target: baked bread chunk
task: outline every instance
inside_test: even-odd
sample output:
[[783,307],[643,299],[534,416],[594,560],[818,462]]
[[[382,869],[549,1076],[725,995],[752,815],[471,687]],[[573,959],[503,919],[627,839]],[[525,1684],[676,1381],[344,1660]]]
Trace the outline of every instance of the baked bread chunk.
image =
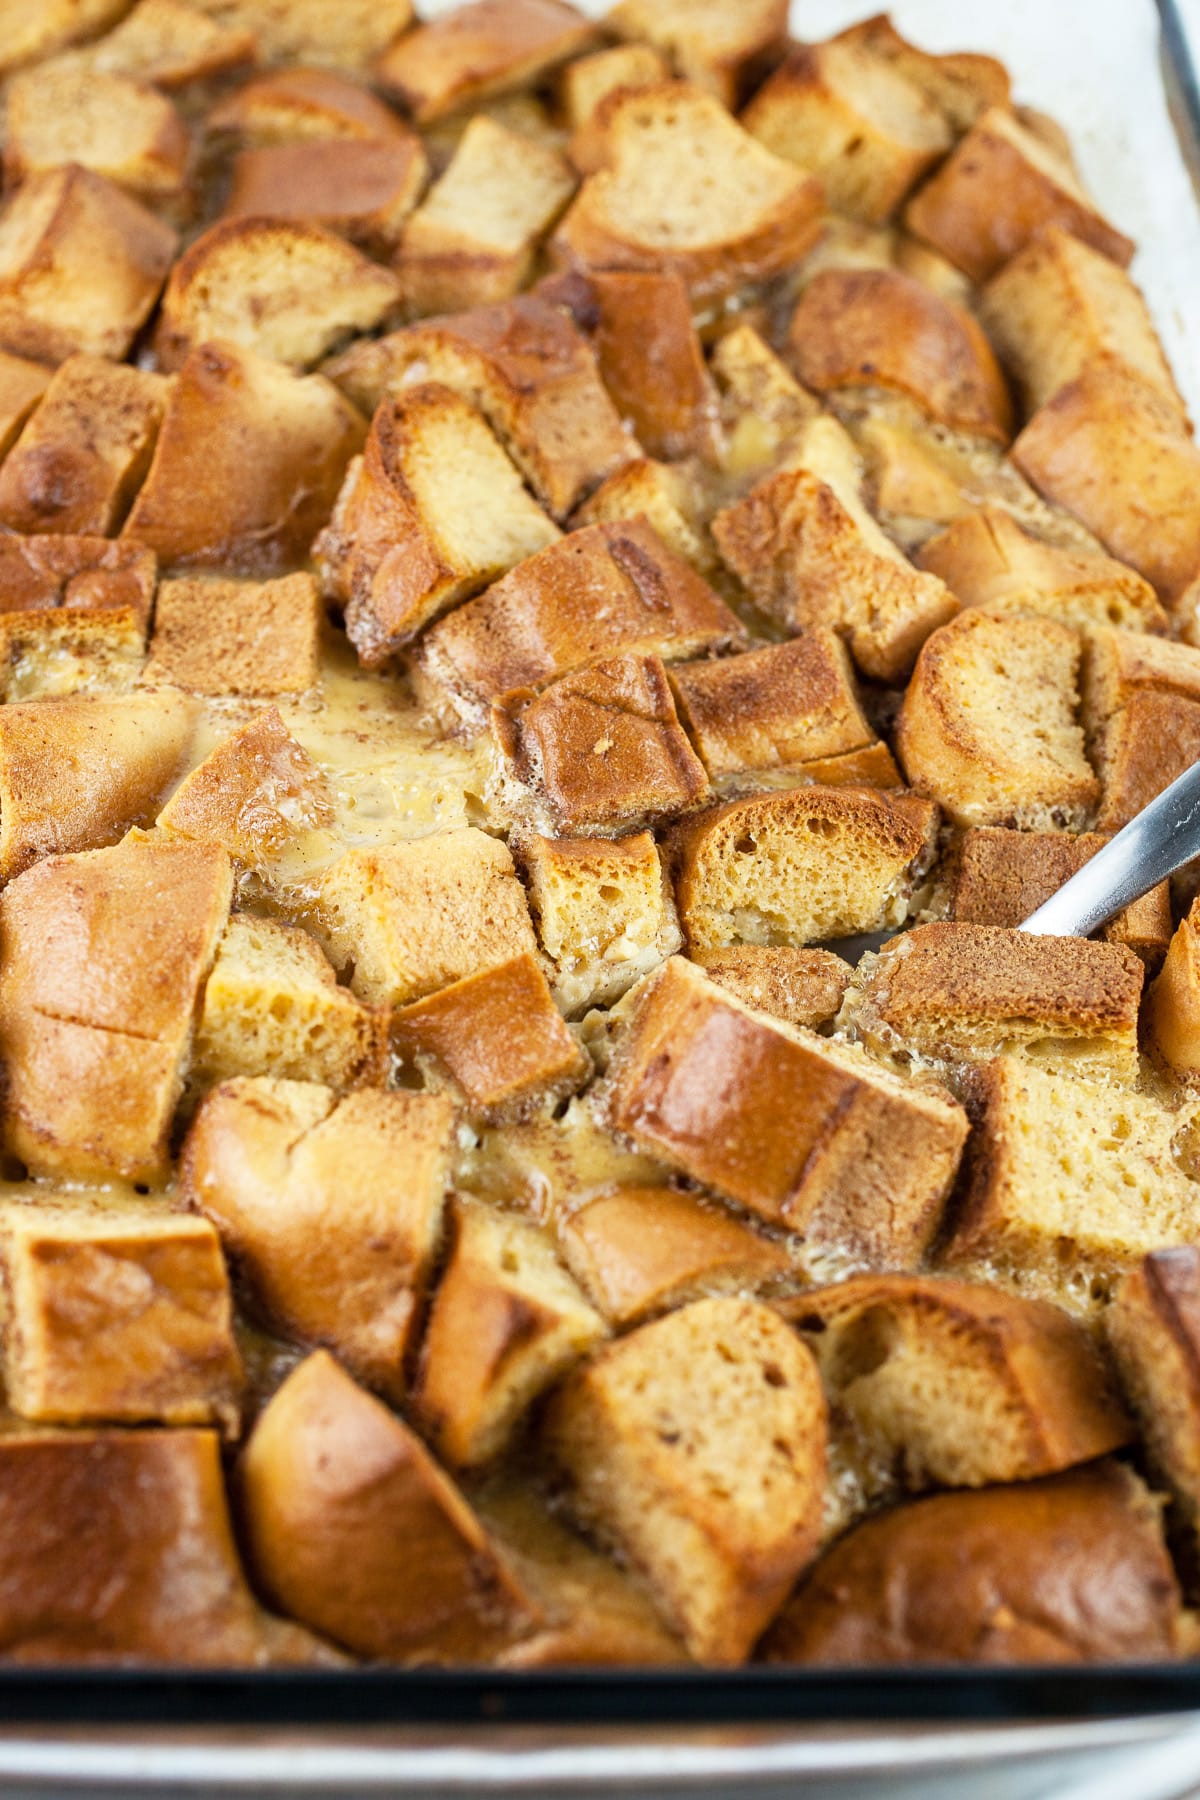
[[663,544],[677,556],[692,566],[707,582],[720,581],[720,562],[702,519],[703,505],[696,505],[697,482],[693,463],[667,464],[646,457],[628,461],[605,479],[568,521],[573,529],[601,522],[615,523],[641,516]]
[[51,369],[44,364],[0,350],[0,455],[7,454],[24,424],[48,386],[52,375]]
[[230,29],[248,29],[255,38],[258,54],[267,62],[295,59],[302,61],[317,60],[331,67],[365,75],[374,61],[414,20],[410,0],[339,0],[332,7],[329,0],[289,0],[283,5],[262,0],[192,0],[206,15]]
[[87,67],[106,73],[119,74],[170,91],[235,71],[254,60],[259,42],[254,31],[223,24],[181,0],[140,0],[113,28],[75,54]]
[[1200,730],[1200,651],[1185,645],[1118,629],[1098,628],[1089,634],[1084,687],[1084,712],[1092,758],[1103,783],[1103,798],[1097,821],[1099,828],[1113,831],[1126,823],[1194,761]]
[[144,679],[149,682],[171,682],[194,693],[273,696],[300,693],[315,686],[319,678],[319,650],[322,616],[316,582],[307,574],[295,574],[260,583],[190,578],[162,582],[158,588],[154,629]]
[[887,63],[916,87],[942,112],[955,132],[964,134],[988,106],[1008,107],[1012,90],[1007,70],[995,57],[969,52],[931,53],[912,44],[901,35],[885,12],[863,20],[842,31],[834,41],[856,46],[876,60]]
[[1196,1420],[1200,1406],[1200,1255],[1193,1246],[1151,1253],[1120,1282],[1104,1320],[1107,1343],[1114,1356],[1126,1396],[1138,1420],[1154,1479],[1172,1498],[1175,1522],[1185,1529],[1191,1563],[1186,1568],[1192,1586],[1200,1516],[1200,1463],[1197,1458]]
[[379,139],[334,138],[268,145],[243,150],[234,157],[230,189],[222,215],[228,217],[269,216],[310,222],[340,232],[365,251],[385,256],[395,249],[406,221],[417,204],[428,177],[428,162],[419,138],[393,132]]
[[68,164],[91,169],[141,198],[159,201],[182,195],[190,154],[189,133],[182,117],[169,99],[154,88],[120,74],[104,71],[84,60],[61,58],[18,74],[8,84],[5,101],[5,172],[14,185],[33,175]]
[[1162,969],[1147,993],[1144,1010],[1144,1031],[1147,1048],[1175,1078],[1191,1087],[1200,1079],[1200,911],[1195,901],[1169,941]]
[[599,50],[568,64],[560,73],[556,85],[558,102],[570,132],[567,148],[572,165],[582,174],[591,173],[604,165],[605,156],[603,129],[601,122],[603,102],[617,90],[658,85],[670,79],[672,70],[664,54],[647,43],[634,41]]
[[595,43],[595,29],[577,11],[557,0],[476,0],[424,24],[400,39],[379,62],[374,75],[384,90],[399,100],[421,126],[428,125],[470,104],[517,89],[533,87],[556,66]]
[[739,322],[721,336],[711,352],[710,369],[717,385],[724,438],[723,465],[733,476],[756,476],[769,472],[805,435],[805,426],[821,414],[820,402],[797,381],[782,360],[752,325]]
[[0,690],[8,702],[41,697],[59,697],[77,692],[127,691],[135,684],[144,660],[146,635],[156,585],[157,567],[154,552],[131,541],[49,534],[27,537],[0,535]]
[[0,71],[6,74],[13,69],[48,56],[80,39],[102,32],[118,19],[123,9],[123,0],[50,0],[48,4],[31,13],[22,8],[13,8],[5,20],[5,39],[3,52],[0,56]]
[[[409,127],[363,84],[327,67],[285,66],[266,70],[226,94],[206,115],[210,133],[235,138],[239,143],[255,148],[342,138],[361,141],[410,137]],[[146,11],[144,0],[137,13]]]
[[276,708],[269,705],[216,746],[182,781],[158,815],[157,828],[171,836],[219,844],[238,864],[268,875],[281,870],[291,852],[303,850],[312,836],[332,824],[334,809],[328,780],[299,743],[288,733]]
[[739,945],[694,952],[690,955],[710,980],[727,989],[748,1006],[789,1024],[816,1029],[831,1022],[840,1010],[852,973],[850,966],[830,951],[782,946]]
[[678,273],[596,270],[587,279],[587,307],[595,322],[590,331],[601,375],[622,419],[628,421],[638,442],[651,457],[675,461],[693,454],[715,461],[717,453],[717,395],[693,321],[688,290]]
[[715,94],[727,106],[733,109],[780,52],[786,42],[788,8],[782,0],[668,0],[620,0],[605,16],[605,25],[626,38],[647,41],[669,56],[679,77]]

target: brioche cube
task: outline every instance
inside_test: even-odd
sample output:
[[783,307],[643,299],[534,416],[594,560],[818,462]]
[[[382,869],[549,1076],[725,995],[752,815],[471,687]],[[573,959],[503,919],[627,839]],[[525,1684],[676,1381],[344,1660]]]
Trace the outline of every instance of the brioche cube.
[[259,57],[267,63],[316,61],[328,67],[366,76],[378,55],[411,26],[414,16],[411,0],[308,0],[190,0],[200,11],[228,28],[253,32]]
[[680,948],[681,940],[670,889],[654,839],[648,831],[618,839],[526,837],[518,850],[542,949],[553,965],[552,990],[557,1004],[569,1017],[590,1007],[611,1004],[643,974]]
[[53,373],[46,365],[0,350],[0,456],[6,455],[49,384]]
[[617,91],[602,104],[599,123],[606,165],[588,177],[554,237],[555,250],[563,261],[588,267],[674,272],[682,277],[696,306],[719,302],[794,265],[812,247],[820,232],[821,184],[769,152],[732,119],[715,97],[685,83],[665,83],[642,89]]
[[1078,631],[1056,620],[971,608],[934,633],[922,649],[898,719],[895,745],[911,785],[938,802],[954,822],[965,825],[1015,825],[1022,829],[1082,828],[1100,798],[1100,786],[1085,756],[1083,734],[1077,722],[1082,644]]
[[125,9],[125,0],[45,0],[33,10],[21,4],[7,6],[5,10],[3,48],[0,52],[0,73],[7,74],[10,70],[45,58],[77,41],[100,33],[117,20]]
[[575,168],[585,175],[603,166],[605,155],[603,127],[598,125],[604,101],[617,90],[658,85],[671,77],[671,68],[662,54],[648,44],[635,42],[614,45],[573,61],[562,70],[558,83],[558,96],[565,121],[570,130],[569,157]]
[[156,551],[165,565],[212,567],[265,576],[304,562],[317,531],[327,522],[348,462],[362,444],[366,427],[358,413],[323,376],[299,377],[285,367],[228,344],[205,344],[188,356],[175,380],[149,472],[126,523],[125,532]]
[[484,1660],[529,1627],[533,1615],[507,1569],[466,1500],[403,1421],[353,1381],[325,1351],[317,1351],[294,1369],[260,1415],[240,1463],[242,1511],[248,1560],[261,1589],[280,1609],[362,1656],[400,1662]]
[[1200,1082],[1200,909],[1195,902],[1171,937],[1161,971],[1149,989],[1144,1007],[1144,1033],[1148,1051],[1175,1079],[1191,1087]]
[[569,520],[570,528],[642,518],[668,549],[710,582],[719,571],[719,560],[697,515],[695,487],[688,468],[643,458],[627,462],[602,482]]
[[614,1060],[608,1109],[609,1122],[642,1150],[759,1216],[797,1233],[802,1266],[810,1276],[831,1258],[858,1267],[911,1267],[931,1241],[967,1136],[967,1116],[941,1089],[914,1087],[855,1051],[754,1012],[682,958],[673,958],[638,991]]
[[977,283],[982,283],[1025,247],[1038,232],[1056,224],[1123,267],[1131,260],[1135,245],[1102,216],[1082,187],[1072,167],[1002,107],[988,107],[945,162],[908,203],[903,219],[909,230],[938,250]]
[[558,1235],[568,1266],[611,1326],[620,1328],[636,1324],[705,1296],[733,1292],[742,1296],[782,1285],[792,1270],[786,1250],[715,1204],[678,1188],[623,1186],[586,1199],[563,1218]]
[[771,790],[728,801],[676,826],[671,845],[677,903],[690,954],[739,943],[795,946],[884,928],[904,921],[913,894],[933,857],[937,810],[917,797],[813,785]]
[[229,1283],[217,1234],[207,1221],[150,1207],[63,1200],[11,1201],[0,1210],[0,1256],[7,1296],[6,1401],[14,1411],[37,1422],[78,1424],[158,1422],[173,1425],[220,1422],[228,1432],[236,1429],[243,1370],[234,1338]]
[[519,475],[475,408],[451,388],[428,382],[382,402],[374,415],[363,457],[351,465],[331,521],[313,548],[326,593],[346,606],[347,632],[367,667],[383,662],[432,620],[560,537],[556,526],[526,492]]
[[223,25],[184,0],[137,0],[137,4],[108,32],[76,55],[96,72],[124,76],[169,91],[232,72],[256,59],[257,37],[249,28]]
[[734,657],[675,665],[670,678],[682,719],[712,780],[746,770],[784,769],[867,747],[875,737],[863,712],[846,652],[840,641],[828,630],[813,630],[782,644],[772,644]]
[[727,990],[747,1006],[791,1025],[817,1029],[831,1022],[839,1012],[853,973],[850,965],[828,950],[787,946],[738,945],[691,953],[689,958],[699,966],[710,981]]
[[695,1659],[726,1666],[743,1661],[816,1549],[825,1470],[826,1408],[811,1354],[768,1308],[752,1299],[702,1299],[640,1329],[605,1349],[567,1379],[550,1401],[541,1443],[567,1482],[567,1505],[580,1522],[640,1569],[666,1622],[679,1633]]
[[318,916],[313,924],[337,968],[353,964],[352,989],[371,1004],[403,1005],[524,954],[536,954],[536,943],[523,889],[506,844],[473,827],[377,848],[350,850],[320,877],[317,894]]
[[366,251],[386,257],[397,245],[406,221],[416,205],[429,173],[427,159],[418,137],[392,135],[375,141],[341,137],[244,149],[233,158],[230,186],[222,216],[236,218],[261,215],[322,225],[341,233]]
[[0,693],[7,702],[58,696],[80,691],[128,690],[136,680],[144,658],[146,632],[156,584],[156,560],[152,551],[131,541],[49,534],[29,536],[0,535]]
[[1117,1277],[1151,1251],[1194,1242],[1200,1229],[1200,1170],[1195,1153],[1197,1102],[1188,1099],[1173,1111],[1151,1096],[1037,1067],[1012,1057],[1000,1057],[981,1071],[977,1083],[978,1124],[969,1187],[942,1259],[952,1269],[978,1273],[1021,1291],[1047,1294],[1075,1310],[1090,1311],[1110,1298]]
[[787,0],[620,0],[605,16],[605,26],[627,39],[646,40],[669,56],[677,75],[714,95],[732,110],[759,81],[786,44],[788,20]]
[[1200,506],[1197,502],[1200,454],[1175,403],[1118,363],[1091,363],[1031,419],[1013,445],[1012,456],[1021,471],[1047,499],[1075,513],[1111,553],[1146,577],[1169,605],[1200,573]]
[[3,1146],[35,1172],[77,1179],[118,1175],[136,1182],[161,1179],[169,1170],[168,1133],[181,1088],[200,987],[214,959],[230,906],[232,885],[228,858],[217,847],[127,840],[115,847],[45,859],[8,884],[0,896],[0,924],[7,953],[0,971],[0,1050],[7,1076],[2,1115]]
[[442,313],[467,305],[482,305],[507,299],[528,283],[538,242],[550,228],[574,192],[575,179],[565,158],[556,150],[479,114],[469,123],[448,166],[405,225],[395,264],[404,304],[413,316]]
[[872,224],[888,221],[923,174],[950,148],[952,136],[939,109],[899,69],[848,42],[838,40],[795,48],[754,97],[742,118],[747,129],[773,153],[820,176],[831,209]]
[[557,1011],[547,981],[535,957],[527,952],[507,962],[466,977],[391,1014],[392,1047],[406,1064],[414,1065],[432,1085],[448,1078],[451,1090],[465,1102],[467,1110],[493,1124],[517,1117],[546,1102],[563,1098],[580,1085],[591,1070],[590,1062]]
[[154,305],[177,248],[176,234],[129,195],[93,171],[69,163],[31,176],[8,201],[0,218],[0,342],[5,350],[55,364],[77,351],[123,359]]
[[983,330],[969,313],[927,289],[917,279],[896,269],[828,269],[818,272],[806,286],[792,317],[788,333],[798,376],[807,387],[821,394],[865,388],[890,390],[907,397],[936,425],[1006,443],[1012,432],[1012,408],[1003,374]]
[[718,446],[717,398],[693,321],[688,292],[679,274],[670,272],[596,271],[587,280],[595,317],[592,338],[602,378],[620,414],[649,456],[671,461],[695,454],[714,461]]
[[398,1400],[406,1393],[408,1362],[441,1234],[443,1206],[454,1142],[454,1111],[447,1097],[367,1088],[340,1098],[329,1086],[292,1080],[239,1078],[223,1082],[203,1099],[184,1142],[180,1173],[184,1195],[216,1225],[229,1255],[235,1259],[257,1311],[276,1329],[303,1342],[328,1345],[358,1377]]
[[533,87],[560,64],[595,42],[595,28],[572,7],[557,0],[475,0],[421,25],[394,44],[375,69],[375,78],[384,91],[399,99],[420,125],[428,125],[468,106],[513,90]]
[[486,592],[458,609],[428,632],[417,658],[419,677],[467,719],[478,719],[485,706],[521,689],[538,689],[588,663],[616,654],[655,655],[669,662],[740,643],[744,634],[736,618],[690,566],[671,553],[642,519],[588,525],[521,563]]
[[988,106],[1006,107],[1010,100],[1010,80],[1004,65],[992,56],[966,52],[934,54],[921,49],[904,39],[885,12],[855,23],[837,35],[836,42],[853,47],[877,61],[886,63],[921,91],[945,117],[956,133],[965,132]]
[[292,848],[303,849],[306,840],[332,823],[334,813],[332,795],[326,777],[286,729],[276,707],[267,707],[217,745],[184,779],[158,816],[158,829],[172,836],[220,844],[240,865],[268,874],[280,866]]
[[559,679],[538,696],[509,702],[511,711],[497,711],[493,722],[497,741],[516,776],[533,797],[534,813],[547,813],[554,830],[572,833],[615,831],[637,827],[690,806],[708,792],[707,776],[679,720],[664,666],[659,658],[626,655],[603,660]]
[[722,458],[725,469],[735,477],[760,475],[777,465],[790,446],[803,435],[804,427],[821,412],[820,402],[797,382],[790,371],[752,326],[741,322],[722,335],[711,353],[710,368],[718,389],[724,440]]
[[208,128],[214,133],[232,135],[245,144],[255,148],[342,138],[363,141],[410,138],[410,130],[397,114],[360,83],[325,67],[285,67],[266,70],[224,96],[207,114]]
[[1171,1495],[1176,1523],[1184,1526],[1189,1570],[1200,1545],[1200,1265],[1200,1252],[1192,1245],[1153,1252],[1121,1280],[1104,1318],[1105,1334],[1127,1398],[1137,1420],[1147,1459],[1156,1485]]
[[159,586],[146,680],[171,682],[192,692],[204,694],[282,695],[307,691],[318,683],[322,613],[316,580],[310,575],[297,574],[259,583],[199,577],[164,581]]
[[67,163],[88,168],[145,199],[161,200],[182,195],[191,151],[187,127],[171,101],[151,87],[121,75],[100,71],[85,58],[63,58],[16,75],[8,85],[5,103],[4,171],[14,184]]
[[0,467],[0,525],[21,533],[112,534],[118,529],[148,469],[170,390],[170,379],[83,353],[68,357],[55,372],[36,411]]

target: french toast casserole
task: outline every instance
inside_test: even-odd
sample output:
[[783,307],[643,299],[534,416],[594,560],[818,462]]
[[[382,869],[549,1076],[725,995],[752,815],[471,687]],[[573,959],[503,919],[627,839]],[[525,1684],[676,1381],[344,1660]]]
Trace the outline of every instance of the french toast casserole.
[[[1091,940],[1028,936],[1014,928],[1200,753],[1200,450],[1118,231],[1085,189],[1061,127],[1019,103],[992,57],[924,52],[877,15],[820,44],[789,40],[786,0],[623,0],[598,23],[558,0],[479,0],[422,22],[406,0],[48,0],[3,11],[5,197],[0,215],[0,1282],[0,1659],[29,1663],[614,1665],[1085,1662],[1182,1658],[1200,1641],[1200,915],[1194,881],[1152,891]],[[889,925],[906,929],[855,969],[826,946]]]

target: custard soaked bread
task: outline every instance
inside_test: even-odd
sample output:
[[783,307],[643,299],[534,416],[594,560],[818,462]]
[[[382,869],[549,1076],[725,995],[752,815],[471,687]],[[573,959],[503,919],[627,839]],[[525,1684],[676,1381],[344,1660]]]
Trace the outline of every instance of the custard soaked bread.
[[[798,45],[784,0],[619,0],[599,19],[562,0],[479,0],[423,18],[402,0],[50,0],[5,20],[5,197],[0,213],[0,1180],[0,1662],[568,1667],[863,1661],[1179,1658],[1197,1647],[1171,1560],[1194,1597],[1200,990],[1190,880],[1161,885],[1088,942],[1015,929],[1200,751],[1200,487],[1187,407],[1128,264],[1133,246],[1083,186],[1067,138],[991,57],[910,44],[883,14]],[[855,967],[847,936],[896,929],[897,941]]]

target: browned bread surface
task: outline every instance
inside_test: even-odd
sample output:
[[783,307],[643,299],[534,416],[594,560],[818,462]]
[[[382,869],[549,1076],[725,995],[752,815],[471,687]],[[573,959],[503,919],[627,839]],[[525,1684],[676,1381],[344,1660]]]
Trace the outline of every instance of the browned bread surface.
[[594,27],[575,10],[557,0],[474,0],[422,25],[398,40],[377,65],[374,76],[385,91],[403,103],[420,125],[429,124],[462,107],[517,88],[532,87],[552,69],[596,41]]
[[149,681],[170,682],[198,694],[284,695],[312,689],[319,680],[319,652],[322,618],[317,584],[311,575],[295,574],[259,583],[187,577],[163,582],[158,589],[154,627],[145,677]]
[[1104,1318],[1105,1331],[1128,1401],[1138,1421],[1153,1478],[1172,1498],[1176,1522],[1183,1525],[1188,1541],[1185,1573],[1194,1592],[1200,1515],[1200,1457],[1197,1453],[1200,1412],[1200,1254],[1192,1245],[1151,1253],[1121,1281]]
[[269,873],[295,844],[332,823],[333,807],[328,781],[299,743],[288,733],[276,708],[270,705],[224,739],[182,781],[158,816],[158,827],[170,835],[220,844],[237,863]]
[[376,139],[336,138],[269,145],[243,150],[234,158],[231,185],[222,215],[233,218],[260,215],[309,221],[343,233],[362,249],[384,256],[394,249],[406,221],[419,200],[429,169],[419,138],[395,133]]
[[829,1023],[840,1009],[852,972],[849,964],[827,950],[783,946],[737,945],[690,953],[710,980],[731,992],[746,1005],[792,1025],[816,1028]]

